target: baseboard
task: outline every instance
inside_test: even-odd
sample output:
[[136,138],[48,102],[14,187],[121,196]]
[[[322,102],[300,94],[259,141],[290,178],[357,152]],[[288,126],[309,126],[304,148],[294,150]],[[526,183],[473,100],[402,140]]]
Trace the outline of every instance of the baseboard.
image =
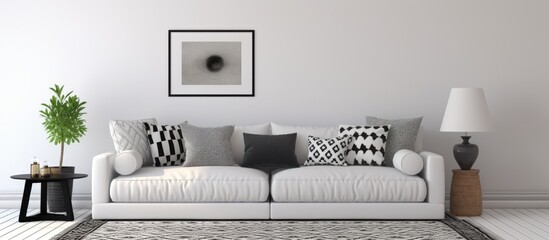
[[[549,192],[531,191],[515,191],[511,192],[505,191],[488,191],[483,193],[483,208],[549,208]],[[446,192],[446,206],[449,207],[450,192]]]
[[[18,209],[21,207],[22,193],[0,193],[0,209],[4,209],[13,208]],[[72,203],[74,209],[84,208],[85,209],[91,209],[92,204],[91,203],[91,194],[81,194],[74,193],[72,197]],[[30,197],[29,208],[40,208],[40,193],[32,193]]]

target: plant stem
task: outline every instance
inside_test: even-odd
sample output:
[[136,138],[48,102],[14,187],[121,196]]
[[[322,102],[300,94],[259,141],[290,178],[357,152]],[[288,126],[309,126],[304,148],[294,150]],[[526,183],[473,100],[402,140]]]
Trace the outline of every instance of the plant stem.
[[61,142],[61,151],[60,158],[59,167],[61,170],[63,163],[64,147],[64,142]]

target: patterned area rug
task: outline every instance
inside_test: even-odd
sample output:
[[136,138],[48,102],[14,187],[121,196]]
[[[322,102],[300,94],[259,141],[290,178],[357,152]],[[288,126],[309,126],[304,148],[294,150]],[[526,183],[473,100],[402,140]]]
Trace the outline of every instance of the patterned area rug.
[[233,239],[271,239],[275,240],[298,239],[425,239],[468,239],[475,240],[492,239],[489,235],[476,228],[467,222],[448,216],[444,220],[436,221],[296,221],[166,221],[109,221],[88,219],[63,233],[59,234],[55,239],[195,239],[214,239],[218,240]]

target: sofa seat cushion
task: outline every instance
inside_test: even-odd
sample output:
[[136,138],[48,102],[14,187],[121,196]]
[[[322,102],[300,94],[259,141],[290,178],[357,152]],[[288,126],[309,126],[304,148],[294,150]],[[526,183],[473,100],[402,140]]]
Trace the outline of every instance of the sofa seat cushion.
[[268,175],[259,170],[234,166],[217,166],[185,167],[177,166],[175,167],[146,167],[142,168],[130,175],[117,177],[111,182],[110,189],[110,195],[113,202],[169,202],[173,203],[190,202],[266,202],[269,194],[269,188]]
[[283,170],[273,174],[271,182],[271,194],[274,202],[280,202],[422,202],[426,199],[427,189],[425,181],[420,177],[407,175],[394,168],[384,167],[362,166],[349,166],[345,167],[337,166],[310,166],[305,167]]

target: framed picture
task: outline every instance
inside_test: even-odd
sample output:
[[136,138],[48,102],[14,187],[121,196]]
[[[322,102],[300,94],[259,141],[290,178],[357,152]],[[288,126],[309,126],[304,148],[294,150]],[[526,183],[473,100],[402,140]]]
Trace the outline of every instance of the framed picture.
[[168,63],[168,89],[170,97],[187,96],[254,96],[254,34],[254,30],[169,30],[168,43],[169,58]]

